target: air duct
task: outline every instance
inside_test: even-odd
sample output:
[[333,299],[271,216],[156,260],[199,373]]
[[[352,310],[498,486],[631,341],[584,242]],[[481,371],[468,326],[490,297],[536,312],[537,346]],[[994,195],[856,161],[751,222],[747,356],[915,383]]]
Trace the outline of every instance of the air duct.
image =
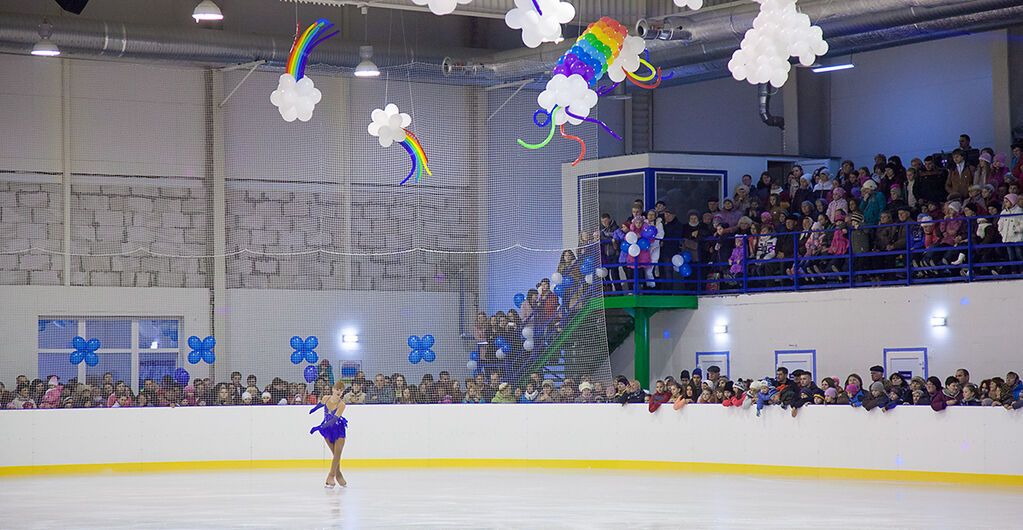
[[[162,27],[97,21],[75,17],[61,17],[53,21],[52,40],[67,54],[82,56],[168,61],[220,65],[238,64],[261,60],[272,66],[280,66],[286,61],[294,36],[250,35],[188,27]],[[39,17],[2,13],[0,17],[0,51],[27,52],[38,39]],[[313,63],[353,69],[361,60],[359,43],[331,40],[317,47]],[[438,64],[447,56],[479,56],[483,50],[454,48],[419,51],[415,57],[415,61]],[[391,64],[408,62],[405,50],[395,47],[375,50],[375,56]]]
[[770,103],[772,95],[771,88],[768,84],[758,84],[759,115],[763,123],[771,127],[775,127],[784,130],[785,126],[785,121],[783,117],[772,115],[770,109]]

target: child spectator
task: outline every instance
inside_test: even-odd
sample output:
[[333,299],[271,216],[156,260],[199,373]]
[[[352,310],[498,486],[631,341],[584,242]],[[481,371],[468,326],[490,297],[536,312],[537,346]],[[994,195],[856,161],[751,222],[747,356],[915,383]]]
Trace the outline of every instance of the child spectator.
[[869,395],[864,398],[862,403],[863,408],[868,411],[878,408],[884,409],[890,404],[891,400],[885,392],[884,384],[880,381],[875,381],[871,383],[870,388]]
[[976,386],[972,383],[966,385],[963,389],[963,396],[960,404],[964,406],[981,406],[982,403],[979,397],[979,392]]
[[511,404],[515,403],[515,399],[513,395],[511,386],[506,382],[502,382],[498,387],[497,392],[490,402],[497,404]]
[[363,382],[360,380],[354,380],[351,385],[351,391],[345,394],[342,399],[345,404],[365,404],[367,397],[365,392],[363,389]]

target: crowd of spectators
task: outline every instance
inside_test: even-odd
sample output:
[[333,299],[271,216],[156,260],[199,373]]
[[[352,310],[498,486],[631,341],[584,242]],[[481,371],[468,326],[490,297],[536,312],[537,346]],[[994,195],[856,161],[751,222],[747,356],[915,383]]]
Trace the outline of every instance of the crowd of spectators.
[[[638,199],[621,223],[605,212],[596,235],[601,242],[601,257],[613,280],[632,279],[636,268],[620,266],[625,237],[635,223],[657,227],[660,241],[651,251],[650,266],[639,266],[644,275],[638,281],[651,288],[655,277],[679,280],[678,272],[668,263],[675,254],[688,250],[698,265],[701,279],[733,282],[744,276],[770,280],[772,284],[781,284],[796,273],[813,281],[839,281],[838,275],[849,272],[849,266],[867,282],[904,278],[907,256],[912,262],[915,277],[966,275],[967,246],[974,245],[971,262],[990,275],[1023,273],[1023,199],[1020,195],[1020,181],[1023,177],[1023,143],[1013,144],[1011,155],[975,148],[965,133],[949,156],[938,154],[910,160],[907,167],[899,156],[876,155],[871,166],[858,166],[851,160],[844,160],[836,176],[825,166],[807,174],[798,164],[781,180],[764,171],[756,182],[747,173],[728,198],[710,197],[703,211],[691,210],[681,217],[660,201],[650,210]],[[718,287],[718,283],[708,283],[708,291]]]
[[683,370],[677,379],[671,376],[656,382],[651,392],[640,390],[637,380],[630,382],[623,376],[617,376],[615,401],[621,403],[647,403],[651,413],[657,411],[660,406],[670,404],[675,411],[691,404],[719,404],[726,407],[756,408],[757,416],[765,406],[778,406],[790,410],[794,418],[802,407],[812,405],[843,405],[888,411],[900,406],[929,406],[937,412],[952,406],[994,406],[1012,410],[1023,409],[1023,383],[1016,372],[1010,371],[1004,377],[994,377],[977,382],[972,381],[969,370],[962,368],[943,380],[935,375],[925,378],[918,376],[909,377],[896,371],[886,376],[883,366],[872,366],[869,371],[869,380],[865,381],[858,373],[849,374],[843,381],[836,377],[824,377],[817,383],[809,371],[795,370],[790,374],[787,368],[779,367],[774,376],[758,380],[740,378],[733,381],[721,374],[719,366],[710,366],[704,379],[701,369]]
[[[868,381],[855,372],[842,380],[837,377],[823,377],[817,383],[810,372],[797,370],[790,374],[785,367],[778,368],[774,378],[729,380],[717,366],[710,366],[705,377],[699,368],[656,381],[652,389],[643,389],[639,381],[617,376],[611,385],[589,376],[553,381],[534,371],[522,383],[506,381],[501,372],[481,373],[461,381],[442,370],[436,377],[425,373],[418,384],[410,383],[403,374],[377,374],[369,380],[359,371],[346,387],[341,399],[347,404],[604,403],[645,403],[652,413],[669,404],[677,411],[690,404],[718,404],[728,407],[756,408],[758,416],[763,407],[776,406],[791,410],[793,417],[805,405],[843,405],[888,411],[898,406],[923,405],[939,411],[951,406],[999,406],[1011,410],[1023,409],[1023,383],[1016,372],[975,382],[965,367],[949,377],[909,377],[897,372],[886,375],[882,366],[870,367]],[[310,391],[305,383],[290,383],[276,377],[261,390],[254,375],[249,375],[243,385],[240,372],[232,373],[230,382],[211,384],[208,379],[196,378],[183,387],[168,376],[159,382],[147,379],[137,394],[123,381],[114,381],[108,372],[100,385],[88,385],[72,380],[63,385],[54,375],[46,382],[18,376],[14,393],[7,391],[0,382],[0,405],[5,409],[282,405],[314,405],[332,387],[329,365],[321,365],[321,376]]]

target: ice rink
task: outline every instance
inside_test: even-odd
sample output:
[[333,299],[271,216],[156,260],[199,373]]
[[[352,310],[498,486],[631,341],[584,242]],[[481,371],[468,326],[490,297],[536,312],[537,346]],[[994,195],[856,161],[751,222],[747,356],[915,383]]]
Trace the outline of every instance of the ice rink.
[[323,489],[324,471],[273,471],[147,474],[119,474],[0,479],[0,528],[386,528],[409,527],[436,528],[953,528],[1013,527],[1023,495],[1023,489],[888,482],[828,481],[735,476],[571,470],[353,470],[346,473],[349,488]]

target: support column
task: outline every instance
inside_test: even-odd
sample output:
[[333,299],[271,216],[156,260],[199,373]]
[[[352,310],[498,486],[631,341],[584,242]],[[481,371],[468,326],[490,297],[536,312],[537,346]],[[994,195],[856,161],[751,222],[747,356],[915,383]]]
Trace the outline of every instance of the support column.
[[992,39],[991,59],[992,63],[992,111],[994,131],[994,147],[996,152],[1009,153],[1012,137],[1012,125],[1011,116],[1012,112],[1010,86],[1009,45],[1009,30],[1002,31],[994,32],[998,37]]
[[210,301],[210,333],[217,339],[216,352],[217,362],[210,366],[210,378],[216,382],[216,365],[227,366],[231,354],[226,331],[227,302],[226,291],[226,211],[224,135],[223,110],[219,105],[224,96],[223,81],[224,74],[218,70],[209,70],[205,73],[206,121],[206,162],[209,209],[212,218],[210,223],[212,242],[209,253],[212,257],[212,287]]
[[783,154],[798,156],[801,152],[800,141],[799,102],[799,95],[797,78],[798,74],[797,69],[794,69],[788,81],[780,90],[782,98],[783,107],[782,112],[785,122],[785,128],[782,133],[783,135]]
[[640,307],[633,309],[633,314],[635,323],[634,334],[634,367],[635,377],[644,389],[648,389],[650,381],[650,342],[649,319],[656,310]]
[[63,253],[63,286],[71,286],[71,259],[70,255],[72,234],[71,225],[71,200],[72,196],[71,181],[72,172],[71,163],[71,97],[70,93],[71,63],[69,59],[63,57],[61,64],[62,87],[61,91],[62,101],[61,105],[62,123],[62,175]]

